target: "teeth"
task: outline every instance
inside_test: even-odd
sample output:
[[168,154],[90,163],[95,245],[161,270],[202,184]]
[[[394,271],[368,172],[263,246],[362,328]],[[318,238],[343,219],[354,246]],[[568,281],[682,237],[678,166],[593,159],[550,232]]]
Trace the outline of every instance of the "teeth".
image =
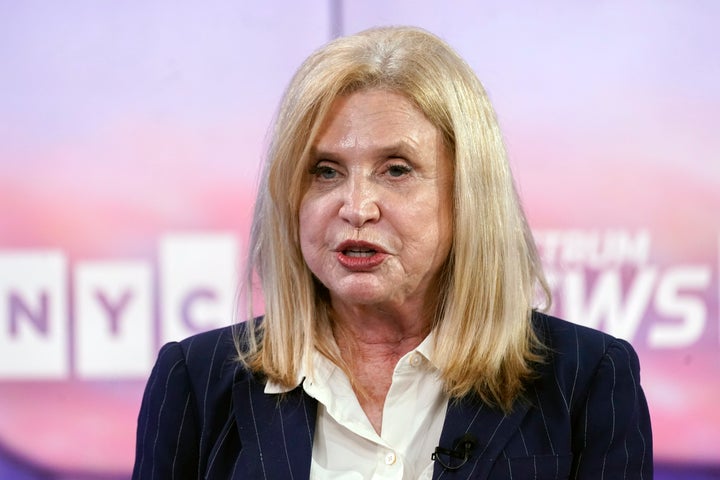
[[362,249],[351,249],[343,251],[345,255],[351,257],[369,257],[376,253],[376,251],[374,250]]

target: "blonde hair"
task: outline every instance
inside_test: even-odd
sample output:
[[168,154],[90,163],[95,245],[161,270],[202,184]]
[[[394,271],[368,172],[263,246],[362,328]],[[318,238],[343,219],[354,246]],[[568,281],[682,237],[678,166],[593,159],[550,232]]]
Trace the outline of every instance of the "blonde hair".
[[343,365],[331,328],[326,291],[313,278],[300,252],[298,211],[306,188],[309,153],[325,116],[337,97],[364,89],[381,88],[398,92],[412,101],[441,132],[454,164],[454,196],[453,243],[444,274],[444,296],[433,322],[436,342],[433,362],[439,367],[448,393],[455,399],[475,392],[484,401],[509,410],[522,391],[525,380],[533,374],[533,363],[541,360],[539,344],[532,330],[531,315],[536,293],[542,291],[549,306],[550,296],[531,234],[517,195],[497,121],[484,89],[470,67],[441,39],[423,30],[409,27],[376,28],[333,41],[311,55],[295,74],[285,94],[277,117],[255,207],[248,262],[248,285],[259,277],[265,301],[265,318],[259,325],[246,329],[247,337],[238,342],[241,358],[252,369],[285,386],[295,386],[300,369],[315,348],[338,364]]

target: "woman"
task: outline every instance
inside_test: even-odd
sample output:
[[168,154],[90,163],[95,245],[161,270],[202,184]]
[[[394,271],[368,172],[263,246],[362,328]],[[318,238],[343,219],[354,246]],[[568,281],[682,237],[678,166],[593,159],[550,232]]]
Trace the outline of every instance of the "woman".
[[610,478],[652,478],[652,452],[649,414],[640,385],[638,359],[628,342],[533,311],[538,291],[549,304],[549,294],[530,232],[516,194],[494,113],[480,84],[468,65],[439,38],[415,28],[381,28],[333,41],[307,59],[288,86],[277,120],[253,220],[247,281],[261,280],[266,312],[263,318],[163,346],[148,384],[140,414],[134,478]]

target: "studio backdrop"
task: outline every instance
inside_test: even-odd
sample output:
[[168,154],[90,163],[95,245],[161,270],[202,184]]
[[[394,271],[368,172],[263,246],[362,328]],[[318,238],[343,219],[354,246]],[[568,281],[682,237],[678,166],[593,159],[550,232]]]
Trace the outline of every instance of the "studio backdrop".
[[497,110],[522,199],[554,289],[554,314],[629,340],[638,350],[653,423],[658,478],[696,478],[720,468],[720,325],[718,273],[720,269],[720,29],[720,3],[712,1],[537,1],[529,0],[437,1],[323,0],[250,2],[234,0],[188,1],[0,0],[0,479],[128,479],[133,462],[136,420],[144,384],[162,343],[233,322],[238,273],[242,267],[258,174],[274,112],[292,73],[309,53],[334,37],[377,25],[408,24],[424,27],[444,38],[466,58],[483,82]]

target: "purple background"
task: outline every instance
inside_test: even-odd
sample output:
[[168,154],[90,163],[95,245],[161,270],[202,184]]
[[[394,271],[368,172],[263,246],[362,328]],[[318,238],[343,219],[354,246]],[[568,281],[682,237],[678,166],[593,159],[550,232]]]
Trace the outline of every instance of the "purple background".
[[[335,1],[205,2],[68,0],[61,2],[0,0],[0,253],[57,249],[68,258],[68,295],[73,295],[75,267],[85,261],[144,262],[157,274],[160,238],[178,232],[225,232],[245,240],[268,127],[284,87],[302,59],[333,36],[377,25],[414,24],[436,32],[459,50],[482,79],[497,109],[526,209],[535,231],[650,232],[649,256],[642,265],[547,265],[552,272],[581,271],[592,293],[593,280],[617,269],[625,301],[639,292],[639,271],[652,272],[655,278],[640,323],[629,338],[640,353],[645,389],[651,404],[658,478],[720,478],[720,365],[718,295],[720,232],[720,67],[718,59],[720,4],[713,1],[576,2],[572,1]],[[145,378],[81,380],[72,359],[68,378],[50,381],[0,378],[0,479],[79,479],[128,478],[132,462],[135,422]],[[700,337],[681,347],[656,347],[650,339],[655,328],[682,324],[682,319],[664,315],[658,307],[661,281],[685,267],[709,271],[708,281],[678,293],[705,308]],[[556,313],[583,324],[588,319],[572,317],[559,285]],[[74,311],[68,299],[67,326],[73,347]],[[0,311],[0,337],[9,333],[9,316]],[[10,285],[21,272],[0,271],[0,279]],[[23,362],[0,350],[0,363]],[[156,350],[161,342],[156,321],[151,328]],[[607,318],[595,326],[611,331]],[[7,306],[0,290],[0,308]]]

